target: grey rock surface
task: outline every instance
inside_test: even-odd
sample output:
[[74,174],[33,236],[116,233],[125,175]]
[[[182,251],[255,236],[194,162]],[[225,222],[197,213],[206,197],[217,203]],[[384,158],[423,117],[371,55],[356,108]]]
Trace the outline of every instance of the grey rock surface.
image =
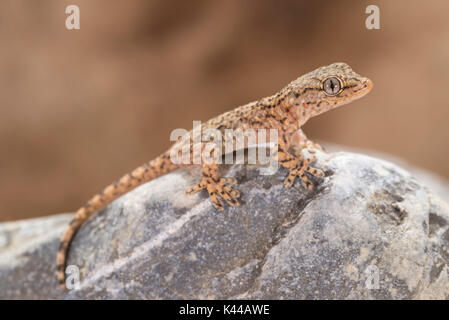
[[325,168],[326,178],[315,181],[318,187],[313,191],[306,191],[298,181],[288,190],[282,184],[288,171],[281,169],[274,175],[259,175],[260,167],[237,165],[230,167],[226,175],[237,177],[242,195],[242,206],[215,211],[204,193],[192,196],[185,195],[185,189],[198,181],[198,171],[179,170],[143,185],[113,202],[84,225],[72,243],[68,263],[80,268],[80,288],[63,293],[57,286],[55,264],[58,238],[70,219],[69,215],[0,224],[0,298],[83,299],[249,299],[449,299],[449,205],[405,170],[382,160],[351,153],[318,154],[317,167]]

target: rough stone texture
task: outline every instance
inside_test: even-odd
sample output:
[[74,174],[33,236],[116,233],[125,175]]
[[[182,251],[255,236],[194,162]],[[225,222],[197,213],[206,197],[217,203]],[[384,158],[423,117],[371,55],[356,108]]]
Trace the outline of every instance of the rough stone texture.
[[[237,177],[244,205],[221,212],[214,211],[205,193],[193,196],[184,195],[184,190],[198,180],[192,171],[179,170],[144,185],[120,198],[95,216],[80,230],[71,246],[69,263],[80,267],[81,288],[63,294],[57,286],[54,265],[58,239],[70,217],[66,215],[0,225],[0,298],[59,298],[182,299],[186,298],[213,299],[239,298],[274,299],[407,299],[415,298],[449,299],[449,205],[406,171],[390,163],[370,157],[348,153],[319,154],[317,167],[325,168],[326,176],[314,191],[306,191],[297,180],[293,188],[285,189],[282,183],[287,171],[282,168],[273,176],[260,175],[258,166],[237,166],[230,167],[227,175]],[[368,287],[370,273],[378,270],[379,289]]]

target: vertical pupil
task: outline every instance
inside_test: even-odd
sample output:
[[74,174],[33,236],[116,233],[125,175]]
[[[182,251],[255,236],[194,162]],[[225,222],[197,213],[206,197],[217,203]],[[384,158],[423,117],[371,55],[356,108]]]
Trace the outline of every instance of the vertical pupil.
[[340,85],[338,79],[332,78],[330,78],[326,80],[325,85],[325,89],[328,94],[337,94],[340,90]]

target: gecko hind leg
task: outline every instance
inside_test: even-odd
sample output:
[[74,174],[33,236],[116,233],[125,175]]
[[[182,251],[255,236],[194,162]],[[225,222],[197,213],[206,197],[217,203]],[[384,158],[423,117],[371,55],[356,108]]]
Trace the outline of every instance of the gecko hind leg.
[[317,149],[322,151],[323,152],[328,153],[328,151],[321,145],[317,143],[310,140],[305,140],[307,141],[302,141],[299,143],[299,147],[300,149],[304,149],[304,148],[308,150],[308,152],[312,154],[316,152]]
[[296,134],[298,135],[299,141],[299,149],[301,150],[305,148],[312,154],[316,152],[317,149],[322,151],[326,153],[328,153],[328,152],[324,147],[317,143],[307,138],[307,137],[301,129],[299,129]]
[[202,166],[202,178],[200,183],[191,187],[186,190],[187,194],[192,194],[204,189],[208,191],[211,200],[215,208],[219,210],[224,210],[224,204],[222,199],[226,201],[230,206],[239,206],[240,204],[238,200],[240,196],[240,192],[237,190],[232,188],[231,185],[235,185],[237,182],[235,178],[223,177],[218,177],[218,166],[215,164],[208,164]]

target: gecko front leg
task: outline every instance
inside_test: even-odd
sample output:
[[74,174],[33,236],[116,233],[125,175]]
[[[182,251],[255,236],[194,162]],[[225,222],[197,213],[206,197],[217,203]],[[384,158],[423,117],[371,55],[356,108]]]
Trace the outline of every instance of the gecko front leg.
[[290,173],[284,181],[284,185],[287,187],[291,187],[294,183],[296,177],[300,177],[303,186],[309,190],[313,190],[314,186],[310,180],[306,173],[310,174],[315,177],[320,178],[324,178],[324,172],[320,169],[314,168],[309,165],[317,160],[315,156],[306,159],[299,150],[293,154],[289,152],[289,143],[285,137],[281,137],[278,142],[277,149],[277,159],[280,165],[288,169]]
[[240,192],[237,190],[232,188],[231,185],[235,185],[237,182],[235,178],[223,177],[219,177],[218,170],[218,165],[214,163],[211,163],[202,165],[202,178],[200,183],[189,188],[185,191],[189,194],[195,193],[201,190],[206,189],[213,204],[216,209],[220,210],[224,210],[224,205],[222,199],[226,201],[230,206],[239,206],[240,204],[238,200],[240,196]]

